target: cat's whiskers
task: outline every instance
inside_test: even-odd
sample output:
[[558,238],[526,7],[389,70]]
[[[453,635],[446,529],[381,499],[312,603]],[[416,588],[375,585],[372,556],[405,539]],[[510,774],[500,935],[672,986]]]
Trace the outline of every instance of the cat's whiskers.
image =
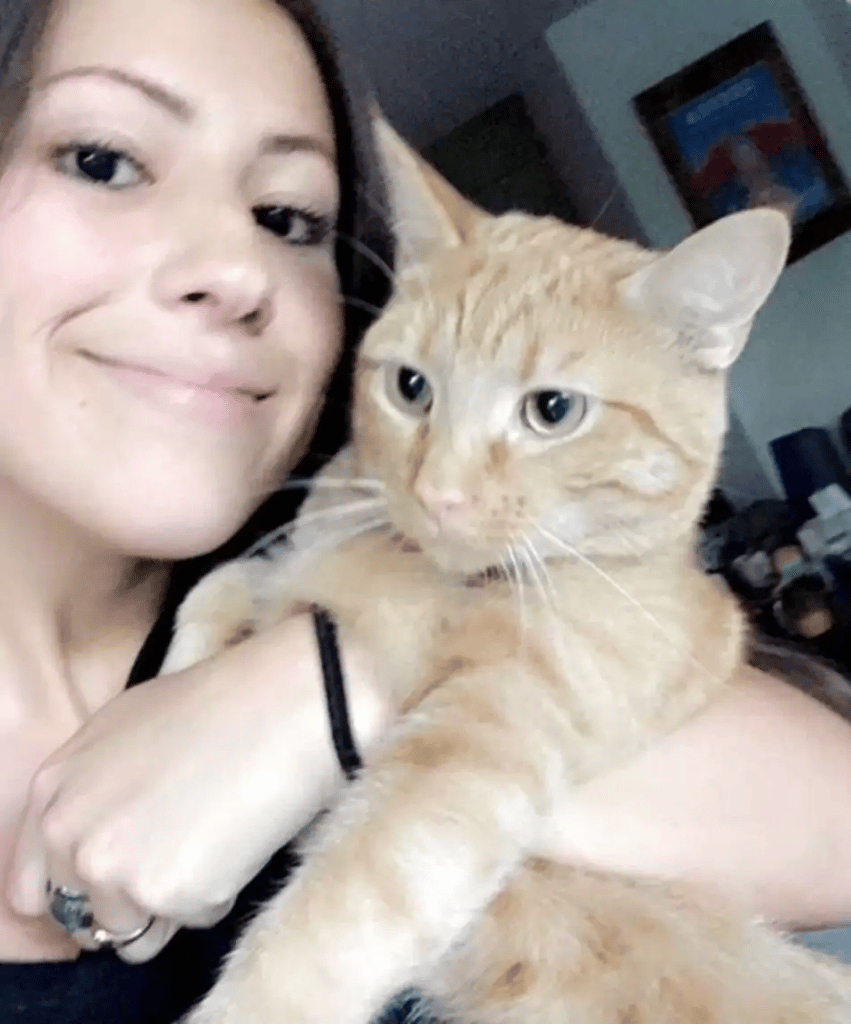
[[[558,612],[558,600],[547,564],[526,531],[522,531],[520,539],[525,542],[527,557],[530,561],[530,571],[538,582],[541,578],[537,572],[543,573],[544,584],[539,584],[545,597],[544,608],[550,613],[552,627],[546,633],[548,647],[558,652],[560,662],[566,666],[570,665],[592,684],[594,692],[607,693],[607,699],[621,699],[612,695],[598,667],[582,645],[571,645],[569,631],[564,631]],[[537,561],[541,570],[533,570],[532,565]]]
[[347,530],[327,531],[316,537],[315,541],[298,550],[298,557],[311,557],[318,553],[330,551],[364,534],[387,525],[387,517],[374,517],[353,525]]
[[371,248],[361,241],[345,233],[337,231],[334,236],[347,244],[385,274],[388,280],[391,285],[395,284],[396,276],[393,270],[386,261],[375,253]]
[[359,480],[355,479],[349,480],[341,478],[326,480],[311,478],[291,478],[283,483],[269,488],[261,492],[260,499],[265,500],[279,494],[292,491],[305,491],[305,498],[313,486],[326,489],[343,490],[349,489],[354,492],[361,491],[366,492],[364,496],[371,493],[382,493],[385,485],[365,479]]
[[617,581],[590,558],[576,548],[553,533],[535,523],[535,529],[547,540],[561,548],[578,561],[585,565],[606,582],[640,613],[672,646],[674,650],[680,651],[711,680],[718,681],[715,675],[708,670],[699,660],[686,649],[689,643],[687,636],[678,639],[671,634],[660,621]]
[[519,631],[518,654],[521,658],[525,650],[525,642],[527,630],[526,609],[523,591],[523,580],[512,545],[509,545],[504,555],[499,556],[499,567],[508,582],[510,592],[516,603],[518,610]]
[[519,536],[528,569],[537,586],[543,600],[552,612],[556,613],[558,602],[548,567],[535,546],[533,542],[526,532],[522,531]]
[[539,581],[528,559],[528,555],[524,548],[522,536],[512,533],[510,549],[513,561],[517,568],[517,572],[524,587],[528,585],[531,596],[538,597],[540,589]]
[[292,478],[280,489],[286,489],[291,485],[296,487],[301,486],[333,489],[340,488],[347,488],[383,491],[387,488],[383,481],[372,478],[317,477],[316,477],[314,478]]
[[[416,236],[419,225],[416,219],[400,217],[397,212],[389,208],[386,202],[379,202],[375,195],[362,186],[357,186],[358,190],[367,202],[383,219],[392,224],[396,249],[415,276],[423,282],[427,282],[427,270],[426,265],[416,247],[408,238],[409,232],[405,229],[409,225],[413,225],[413,234]],[[390,283],[395,287],[399,276],[389,268],[386,262],[382,260],[366,246],[360,243],[360,248],[353,246],[368,259],[385,272]],[[347,242],[353,241],[350,236],[338,233],[338,237]]]
[[[369,206],[386,222],[392,226],[396,251],[402,254],[411,263],[418,267],[421,261],[415,245],[409,237],[412,233],[416,238],[420,224],[416,218],[400,216],[397,210],[392,209],[391,205],[383,196],[380,201],[373,191],[359,182],[356,187]],[[364,254],[368,259],[376,256],[364,245]],[[395,276],[391,271],[388,275],[390,281],[395,284]],[[337,232],[338,236],[347,242],[350,237]],[[389,270],[386,263],[381,261],[386,274]],[[412,231],[405,230],[411,225]]]
[[532,539],[527,537],[527,541],[530,551],[539,564],[541,574],[550,597],[550,601],[554,612],[558,612],[559,600],[559,596],[552,579],[549,565],[538,550]]
[[616,196],[619,190],[619,186],[617,184],[611,191],[608,197],[604,202],[596,215],[593,219],[589,226],[592,229],[596,229],[599,223],[610,207]]
[[297,568],[299,560],[303,563],[313,561],[319,556],[331,552],[352,540],[388,524],[385,516],[367,519],[355,524],[344,530],[332,530],[324,531],[307,544],[300,544],[296,550],[295,560],[287,563],[288,572],[293,573],[305,570]]
[[383,309],[367,301],[354,296],[339,295],[340,302],[344,305],[348,305],[366,311],[377,318],[383,314]]
[[347,517],[353,514],[381,510],[385,505],[385,500],[381,495],[328,506],[299,516],[298,522],[304,524],[325,519],[334,520]]
[[[383,497],[377,497],[355,501],[332,506],[301,515],[293,522],[285,524],[258,539],[241,557],[250,557],[260,551],[265,550],[287,537],[297,528],[305,525],[326,522],[330,525],[370,512],[375,513],[380,511],[386,506]],[[386,523],[386,515],[382,519]]]
[[[424,282],[427,278],[426,269],[422,261],[416,258],[417,254],[414,247],[406,241],[405,219],[392,215],[393,225],[397,252],[401,253],[403,257],[410,257],[406,260],[417,276]],[[398,281],[398,276],[388,263],[362,242],[344,233],[336,232],[336,237],[351,247],[384,273],[394,289]],[[343,300],[379,316],[382,310],[361,301],[343,297]],[[388,211],[364,192],[368,201],[384,217],[388,217]]]

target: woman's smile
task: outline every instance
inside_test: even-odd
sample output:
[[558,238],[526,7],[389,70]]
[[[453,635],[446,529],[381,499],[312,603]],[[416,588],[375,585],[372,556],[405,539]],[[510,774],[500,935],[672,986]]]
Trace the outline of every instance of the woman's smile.
[[196,370],[172,371],[81,353],[84,357],[120,388],[145,402],[150,403],[169,414],[212,428],[227,429],[242,426],[252,419],[274,395],[274,388],[254,383],[239,376],[200,368]]

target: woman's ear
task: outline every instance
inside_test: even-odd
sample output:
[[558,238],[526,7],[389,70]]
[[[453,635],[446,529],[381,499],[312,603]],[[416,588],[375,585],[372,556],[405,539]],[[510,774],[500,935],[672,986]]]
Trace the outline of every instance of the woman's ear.
[[385,169],[394,227],[399,245],[397,264],[400,270],[424,262],[440,250],[463,244],[476,222],[489,216],[464,197],[397,134],[378,109],[374,106],[373,119],[375,135]]

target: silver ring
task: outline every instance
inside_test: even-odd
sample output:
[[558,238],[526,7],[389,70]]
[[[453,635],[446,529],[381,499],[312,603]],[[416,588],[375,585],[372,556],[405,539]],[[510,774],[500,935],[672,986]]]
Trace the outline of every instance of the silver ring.
[[144,936],[151,928],[156,918],[152,915],[146,923],[133,931],[122,935],[115,934],[102,926],[95,920],[89,896],[85,892],[74,890],[62,885],[54,886],[49,882],[47,887],[49,898],[48,911],[52,919],[68,936],[74,938],[83,934],[95,949],[119,949],[127,946]]

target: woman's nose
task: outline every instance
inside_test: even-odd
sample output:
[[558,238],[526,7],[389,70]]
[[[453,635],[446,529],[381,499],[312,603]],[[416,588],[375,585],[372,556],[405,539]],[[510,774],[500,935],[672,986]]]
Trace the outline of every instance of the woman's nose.
[[261,332],[270,321],[273,313],[273,300],[271,276],[265,260],[258,227],[247,212],[243,223],[234,224],[232,218],[223,217],[217,221],[212,210],[207,223],[200,224],[181,238],[155,273],[154,280],[155,299],[162,305],[174,310],[192,307],[210,328],[238,327],[253,335]]

